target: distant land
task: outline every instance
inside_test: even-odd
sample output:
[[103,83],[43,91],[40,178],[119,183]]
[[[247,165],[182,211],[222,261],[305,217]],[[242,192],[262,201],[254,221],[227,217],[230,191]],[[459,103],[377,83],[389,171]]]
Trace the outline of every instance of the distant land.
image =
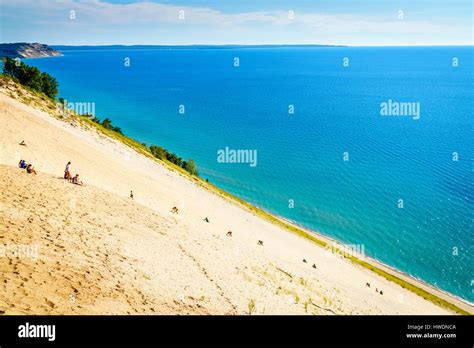
[[293,45],[295,44],[288,45],[284,44],[280,45],[270,44],[272,45],[96,45],[98,46],[92,45],[73,46],[63,45],[52,45],[50,46],[56,50],[76,50],[99,49],[115,49],[113,50],[122,49],[235,49],[258,48],[289,48],[302,47],[300,48],[309,47],[348,47],[341,45],[327,45],[305,44]]
[[45,44],[20,42],[22,43],[4,43],[0,44],[0,57],[23,58],[33,58],[63,56],[59,51],[76,50],[96,50],[111,49],[116,50],[139,49],[147,50],[148,49],[238,49],[261,48],[286,48],[325,47],[348,47],[341,45],[319,45],[311,44],[289,45],[281,44],[283,45],[195,45],[96,45],[83,45],[79,46],[59,45],[53,45],[49,46]]
[[33,58],[46,57],[61,56],[62,54],[47,45],[38,43],[27,43],[24,42],[20,43],[8,43],[0,44],[0,57],[23,58]]

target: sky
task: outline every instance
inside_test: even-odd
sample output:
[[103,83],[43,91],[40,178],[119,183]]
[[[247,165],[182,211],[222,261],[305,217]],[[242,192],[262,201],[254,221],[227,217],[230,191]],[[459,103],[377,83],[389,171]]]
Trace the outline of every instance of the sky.
[[115,44],[132,45],[136,44],[173,45],[207,44],[211,45],[240,44],[324,44],[359,46],[473,45],[473,0],[192,0],[33,0],[0,0],[0,42],[38,42],[53,45],[104,45]]

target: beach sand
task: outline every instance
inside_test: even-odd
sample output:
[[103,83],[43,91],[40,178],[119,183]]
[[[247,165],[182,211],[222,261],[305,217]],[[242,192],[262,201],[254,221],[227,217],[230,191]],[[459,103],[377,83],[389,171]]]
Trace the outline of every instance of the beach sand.
[[[251,312],[257,314],[450,314],[450,312],[387,280],[288,231],[265,220],[235,203],[203,188],[188,177],[136,152],[123,144],[92,130],[84,129],[74,122],[64,122],[10,97],[3,89],[0,94],[0,174],[1,178],[0,245],[14,248],[19,245],[37,246],[37,255],[0,255],[0,313],[13,314],[243,314]],[[74,185],[61,178],[67,161],[72,161],[72,175],[78,173],[85,186]],[[21,158],[34,165],[39,175],[28,174],[16,166]],[[179,214],[170,213],[173,206],[179,207]],[[133,201],[129,196],[131,189],[134,193]],[[23,139],[28,146],[18,145]],[[376,288],[383,290],[383,295],[376,292]],[[232,237],[225,235],[231,229]],[[263,246],[256,243],[262,239]]]

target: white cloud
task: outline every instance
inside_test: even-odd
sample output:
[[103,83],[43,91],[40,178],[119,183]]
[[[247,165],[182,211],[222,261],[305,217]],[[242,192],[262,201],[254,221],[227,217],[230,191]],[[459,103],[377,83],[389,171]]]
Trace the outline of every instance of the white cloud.
[[[244,35],[251,35],[257,42],[259,37],[276,41],[285,37],[299,38],[304,41],[316,37],[325,42],[309,42],[307,43],[364,44],[364,40],[370,44],[369,36],[374,35],[380,36],[374,44],[383,40],[383,35],[413,36],[412,40],[417,37],[421,40],[433,41],[456,36],[462,41],[469,37],[469,28],[464,28],[453,21],[429,21],[399,20],[395,18],[373,17],[366,17],[359,15],[312,13],[296,13],[293,20],[289,19],[288,12],[283,10],[234,13],[225,13],[215,9],[203,7],[180,6],[148,2],[139,2],[123,4],[114,4],[97,0],[60,0],[56,1],[40,0],[2,0],[3,16],[21,18],[25,26],[48,32],[47,25],[53,26],[60,36],[74,30],[76,37],[78,28],[84,31],[84,37],[94,32],[115,34],[115,42],[120,42],[120,38],[127,37],[127,33],[141,31],[150,34],[173,33],[177,36],[189,34],[190,30],[199,29],[202,40],[189,43],[205,43],[207,39],[217,41],[216,35],[220,33],[221,37],[234,38],[239,34],[242,42],[249,40]],[[69,18],[69,10],[75,10],[76,20],[72,24]],[[340,39],[345,35],[347,42],[333,42]],[[184,11],[184,20],[179,18],[180,11]],[[49,42],[53,34],[49,33]],[[5,31],[9,33],[7,25]],[[270,39],[273,32],[274,38]]]

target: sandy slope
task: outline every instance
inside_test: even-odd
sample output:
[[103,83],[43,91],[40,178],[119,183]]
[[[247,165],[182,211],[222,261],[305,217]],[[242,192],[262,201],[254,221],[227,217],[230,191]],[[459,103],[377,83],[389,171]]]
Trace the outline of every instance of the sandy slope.
[[[39,247],[38,258],[22,257],[0,257],[0,313],[183,313],[242,314],[249,311],[249,303],[254,302],[257,314],[359,314],[370,313],[443,314],[447,312],[394,284],[260,218],[230,202],[199,187],[186,178],[110,139],[53,118],[0,93],[0,164],[1,185],[0,245],[35,244]],[[87,186],[80,188],[61,179],[65,165],[70,159],[74,174],[78,172]],[[32,176],[15,167],[21,157],[34,164],[40,175]],[[170,212],[170,207],[177,205],[180,210],[179,216]],[[130,190],[134,190],[135,200],[128,198]],[[22,139],[28,143],[26,147],[17,145]],[[384,295],[377,294],[374,288],[383,289]],[[227,230],[233,230],[233,237],[226,237]],[[264,240],[264,246],[257,245],[257,240]],[[207,215],[211,223],[202,221]],[[318,269],[310,267],[315,262]],[[371,289],[364,285],[371,282]]]

